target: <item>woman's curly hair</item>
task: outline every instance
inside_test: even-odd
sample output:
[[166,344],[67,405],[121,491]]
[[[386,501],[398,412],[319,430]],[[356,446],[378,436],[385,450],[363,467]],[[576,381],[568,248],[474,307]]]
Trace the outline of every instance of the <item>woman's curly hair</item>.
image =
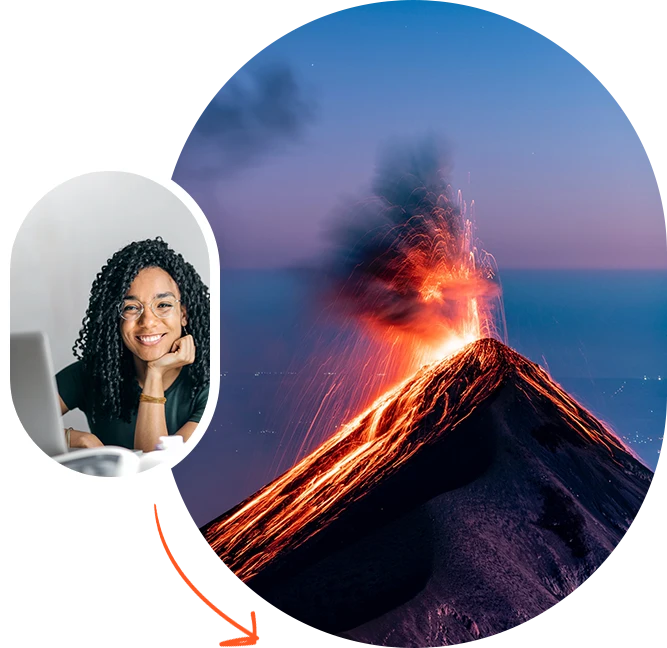
[[92,285],[89,303],[78,338],[73,347],[74,355],[83,362],[84,371],[92,396],[90,417],[93,421],[100,418],[119,419],[129,422],[132,414],[137,408],[139,390],[132,355],[125,347],[120,333],[119,308],[132,282],[142,269],[156,267],[165,270],[178,285],[182,305],[186,309],[188,321],[187,328],[193,338],[196,349],[195,362],[187,368],[193,395],[209,384],[210,340],[210,302],[208,289],[193,266],[171,248],[161,237],[130,243],[114,254],[97,275]]

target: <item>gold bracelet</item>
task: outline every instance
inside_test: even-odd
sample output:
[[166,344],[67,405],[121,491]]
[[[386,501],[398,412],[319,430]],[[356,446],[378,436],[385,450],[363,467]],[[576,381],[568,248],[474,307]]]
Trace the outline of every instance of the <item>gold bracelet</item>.
[[142,392],[139,399],[140,402],[144,402],[158,404],[165,404],[167,399],[164,397],[155,397],[147,395]]
[[67,448],[71,448],[71,433],[74,429],[72,427],[68,427],[65,431],[66,440],[66,444]]

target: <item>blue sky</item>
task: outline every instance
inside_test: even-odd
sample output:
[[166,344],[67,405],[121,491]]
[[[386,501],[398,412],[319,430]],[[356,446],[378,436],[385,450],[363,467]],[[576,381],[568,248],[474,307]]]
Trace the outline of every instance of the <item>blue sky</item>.
[[[379,151],[388,143],[432,136],[445,138],[451,152],[452,186],[476,204],[477,233],[484,247],[496,257],[500,268],[667,268],[664,219],[657,186],[643,147],[620,107],[598,81],[572,57],[550,41],[515,22],[481,10],[446,3],[410,1],[375,4],[340,12],[311,23],[274,42],[245,66],[219,93],[189,138],[173,177],[197,200],[211,222],[218,241],[223,267],[269,268],[313,263],[328,249],[327,233],[337,206],[346,199],[366,196]],[[251,95],[261,73],[277,67],[289,71],[290,85],[277,112],[267,100],[250,120],[243,120],[243,88]],[[220,109],[235,104],[241,109],[230,120],[230,112]],[[285,119],[271,121],[276,113]]]

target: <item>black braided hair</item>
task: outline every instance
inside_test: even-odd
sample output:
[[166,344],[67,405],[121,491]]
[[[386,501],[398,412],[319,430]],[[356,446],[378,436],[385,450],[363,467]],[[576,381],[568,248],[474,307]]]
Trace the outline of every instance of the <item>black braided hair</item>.
[[209,292],[194,267],[167,245],[161,237],[130,243],[114,254],[96,276],[92,285],[89,303],[78,337],[73,346],[74,355],[83,362],[84,371],[92,397],[90,417],[93,421],[100,418],[119,419],[129,422],[137,406],[139,391],[132,355],[125,347],[121,336],[119,322],[119,308],[132,282],[142,269],[156,267],[168,273],[177,284],[181,295],[181,304],[185,307],[188,321],[187,332],[192,335],[196,349],[195,362],[187,368],[194,396],[209,383],[210,342],[210,307]]

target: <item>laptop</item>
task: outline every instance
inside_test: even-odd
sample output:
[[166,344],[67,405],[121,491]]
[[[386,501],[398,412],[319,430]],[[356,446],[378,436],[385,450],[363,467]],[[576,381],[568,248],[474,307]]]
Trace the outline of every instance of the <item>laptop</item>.
[[128,449],[109,446],[85,449],[71,449],[67,448],[59,400],[48,340],[45,334],[40,332],[11,333],[10,340],[10,380],[13,403],[21,423],[30,437],[40,449],[55,460],[71,469],[81,473],[102,476],[118,476],[139,472],[139,457]]

